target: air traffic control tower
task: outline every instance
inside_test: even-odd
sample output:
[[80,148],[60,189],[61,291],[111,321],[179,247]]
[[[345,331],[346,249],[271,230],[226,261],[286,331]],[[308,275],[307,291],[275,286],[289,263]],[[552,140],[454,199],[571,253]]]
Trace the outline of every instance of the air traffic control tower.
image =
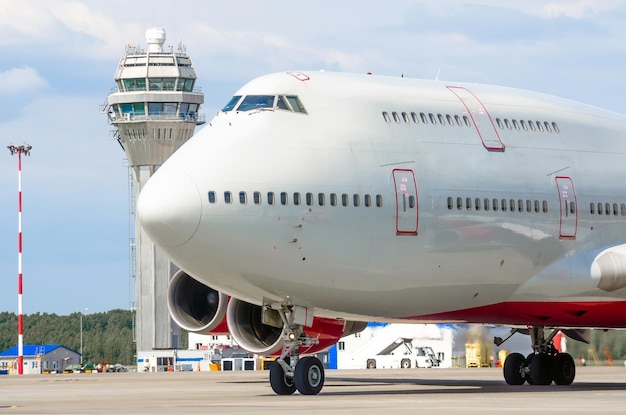
[[[124,150],[132,172],[131,213],[133,217],[136,198],[147,181],[160,165],[192,136],[197,125],[204,124],[204,119],[198,113],[200,106],[204,101],[204,94],[194,87],[197,77],[190,57],[180,43],[175,52],[170,45],[169,51],[164,51],[165,31],[159,28],[151,28],[146,31],[147,52],[137,46],[128,46],[119,63],[115,76],[116,85],[100,110],[109,117],[109,123],[115,127],[112,133]],[[135,277],[135,323],[136,347],[138,352],[158,349],[179,348],[180,329],[169,317],[167,305],[167,289],[170,278],[178,270],[152,242],[135,219],[134,228],[134,238],[131,234],[131,278]]]

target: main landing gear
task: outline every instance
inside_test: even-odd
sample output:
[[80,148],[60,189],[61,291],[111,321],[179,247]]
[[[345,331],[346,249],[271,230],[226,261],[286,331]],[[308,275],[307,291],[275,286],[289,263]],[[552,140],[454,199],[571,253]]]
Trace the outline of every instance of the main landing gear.
[[309,347],[318,343],[318,339],[311,338],[303,330],[303,326],[294,323],[294,316],[293,309],[287,305],[277,310],[284,324],[283,334],[284,342],[281,354],[272,364],[270,370],[270,384],[274,392],[279,395],[291,395],[297,390],[304,395],[316,395],[321,391],[325,378],[324,369],[320,360],[313,356],[299,357],[300,346]]
[[[526,357],[519,353],[511,353],[504,362],[504,377],[507,384],[512,385],[521,385],[526,382],[532,385],[549,385],[553,382],[558,385],[569,385],[574,381],[576,369],[574,361],[570,354],[558,352],[554,346],[553,341],[554,336],[558,333],[559,329],[554,329],[546,339],[544,335],[543,327],[533,327],[528,331],[531,337],[533,352]],[[515,333],[522,331],[514,328],[506,339],[502,340],[498,338],[494,339],[495,344],[500,345]]]

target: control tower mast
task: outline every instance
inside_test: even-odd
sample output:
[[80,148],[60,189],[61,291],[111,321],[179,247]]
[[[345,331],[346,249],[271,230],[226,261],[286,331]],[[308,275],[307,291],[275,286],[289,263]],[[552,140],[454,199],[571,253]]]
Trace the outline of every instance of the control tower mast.
[[[185,47],[180,43],[175,53],[170,45],[169,51],[164,51],[165,31],[159,28],[151,28],[146,31],[148,50],[144,51],[140,47],[128,45],[115,74],[116,89],[109,95],[101,111],[109,116],[109,123],[115,127],[114,136],[123,148],[133,175],[133,190],[131,212],[134,216],[135,199],[147,181],[160,165],[192,136],[196,126],[204,123],[204,119],[198,113],[200,106],[204,101],[204,94],[194,88],[197,77],[190,57],[186,54]],[[170,278],[178,270],[149,239],[135,219],[135,241],[131,243],[131,264],[134,264],[136,307],[136,341],[137,351],[179,347],[180,328],[170,319],[167,307],[167,289]]]

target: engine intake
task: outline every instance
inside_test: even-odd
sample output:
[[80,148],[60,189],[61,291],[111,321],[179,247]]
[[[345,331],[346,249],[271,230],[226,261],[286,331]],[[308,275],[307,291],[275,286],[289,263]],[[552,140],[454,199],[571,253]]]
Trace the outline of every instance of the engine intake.
[[[284,327],[275,327],[262,323],[262,307],[233,298],[228,303],[226,319],[233,339],[244,349],[252,353],[268,356],[281,353],[283,344],[282,332]],[[314,354],[322,351],[334,345],[341,337],[359,332],[365,328],[367,323],[315,317],[311,327],[305,327],[304,330],[310,337],[319,339],[319,343],[308,348],[300,348],[300,354]]]
[[226,312],[229,297],[199,282],[180,269],[172,278],[169,284],[167,302],[169,312],[173,320],[182,328],[188,331],[201,334],[216,333],[215,330],[224,319]]

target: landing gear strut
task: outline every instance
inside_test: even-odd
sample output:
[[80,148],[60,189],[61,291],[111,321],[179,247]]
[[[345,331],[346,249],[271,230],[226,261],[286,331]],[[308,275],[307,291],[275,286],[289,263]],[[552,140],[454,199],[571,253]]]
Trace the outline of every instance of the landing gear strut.
[[299,353],[300,346],[309,347],[318,343],[318,339],[312,338],[305,333],[302,325],[294,323],[294,317],[293,306],[281,306],[277,310],[284,324],[283,334],[284,342],[280,356],[275,360],[270,369],[270,385],[275,393],[281,395],[291,395],[297,390],[304,395],[316,395],[321,391],[325,378],[323,365],[317,357],[309,356],[300,358]]
[[[546,339],[544,335],[544,327],[531,327],[530,331],[533,353],[526,357],[518,353],[512,353],[506,359],[504,365],[504,377],[507,384],[512,385],[521,385],[526,382],[532,385],[549,385],[553,382],[558,385],[570,385],[575,377],[575,364],[573,358],[568,353],[559,353],[554,346],[553,339],[560,329],[554,329]],[[514,328],[506,339],[494,339],[497,345],[501,344],[516,332],[521,332]]]

